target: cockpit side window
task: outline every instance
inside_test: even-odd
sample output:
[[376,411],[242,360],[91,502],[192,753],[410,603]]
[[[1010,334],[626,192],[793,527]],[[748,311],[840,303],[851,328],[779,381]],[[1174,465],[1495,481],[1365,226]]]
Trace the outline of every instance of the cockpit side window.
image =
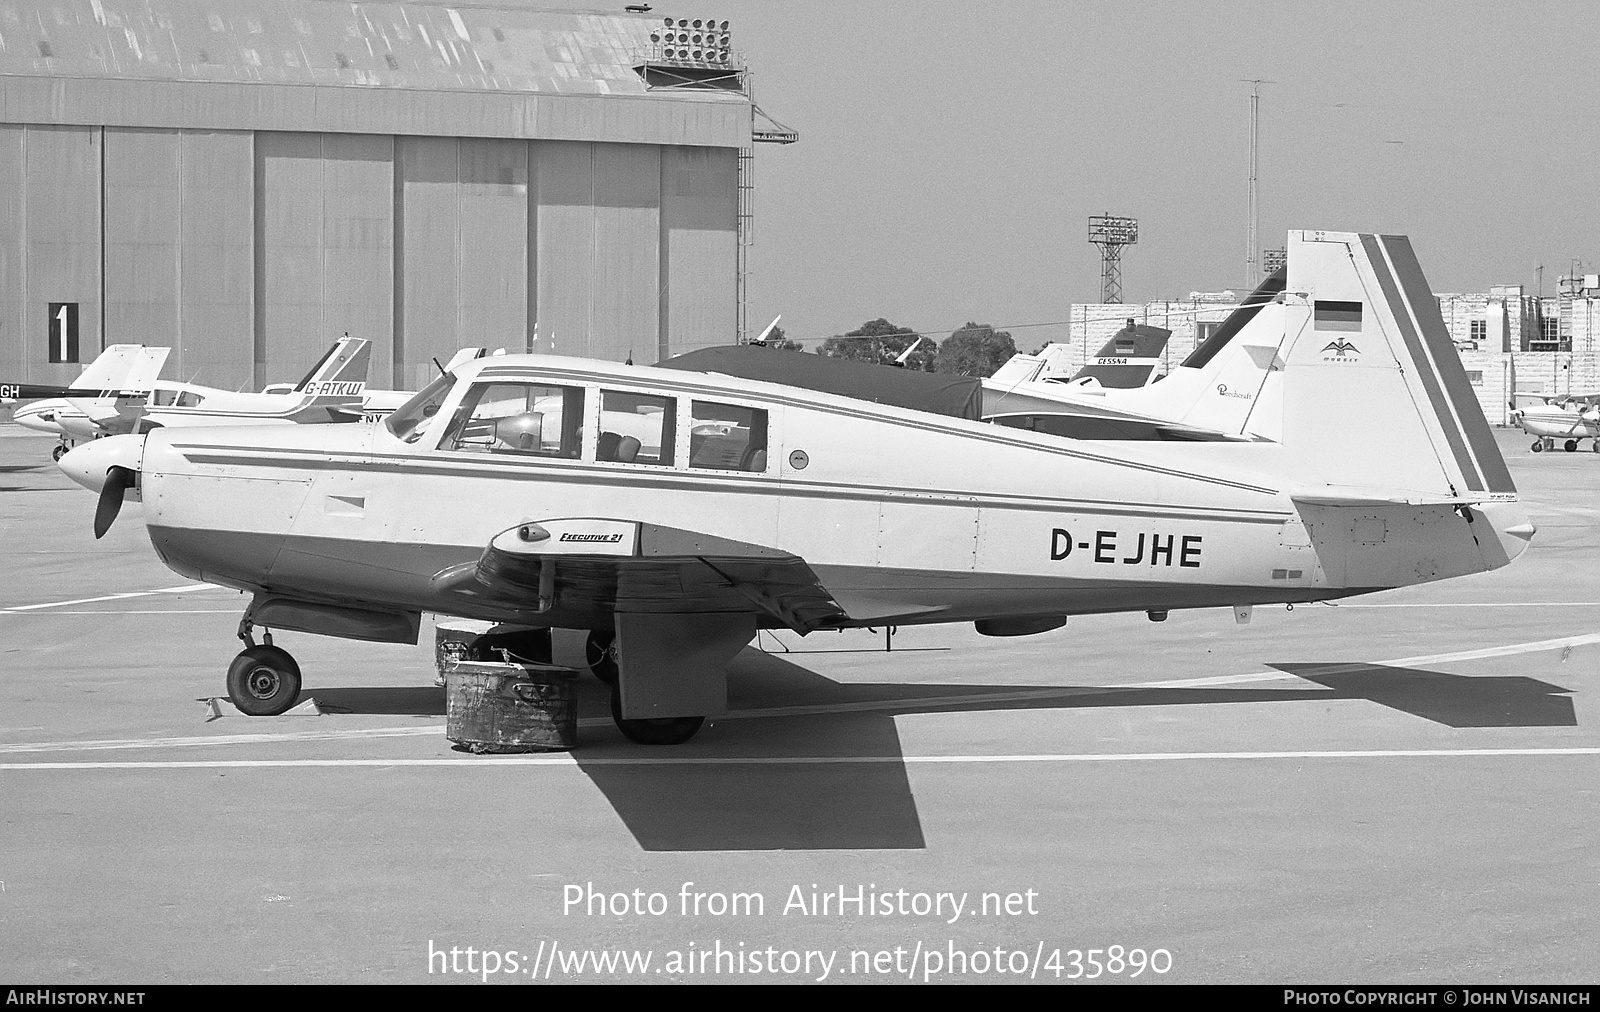
[[516,454],[577,459],[581,448],[584,388],[505,382],[476,384],[469,390],[439,445],[441,449],[475,453]]
[[415,443],[431,428],[435,416],[456,382],[455,375],[444,373],[410,398],[385,419],[385,424],[392,434],[408,443]]
[[694,401],[692,407],[689,467],[694,468],[765,472],[767,467],[767,444],[768,414],[765,410],[712,402]]
[[676,424],[676,400],[668,397],[603,389],[601,393],[601,416],[596,455],[597,461],[666,465],[673,464]]

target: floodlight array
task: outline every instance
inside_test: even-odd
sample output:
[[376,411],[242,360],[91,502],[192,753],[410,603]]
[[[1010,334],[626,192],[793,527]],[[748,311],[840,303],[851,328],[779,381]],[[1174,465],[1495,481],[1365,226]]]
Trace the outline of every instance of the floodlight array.
[[1136,218],[1118,216],[1102,215],[1089,217],[1089,239],[1090,243],[1123,245],[1136,243],[1138,238],[1138,223]]
[[676,19],[668,17],[664,19],[664,26],[650,35],[651,42],[659,47],[663,59],[673,62],[721,65],[729,64],[732,59],[729,21],[710,19]]

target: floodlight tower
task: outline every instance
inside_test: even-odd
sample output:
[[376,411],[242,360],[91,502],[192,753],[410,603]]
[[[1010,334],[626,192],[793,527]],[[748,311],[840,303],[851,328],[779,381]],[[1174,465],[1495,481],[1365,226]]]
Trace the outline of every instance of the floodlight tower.
[[1124,246],[1135,244],[1138,239],[1138,223],[1136,218],[1105,215],[1089,217],[1089,241],[1100,248],[1102,256],[1102,303],[1117,304],[1122,303],[1122,289],[1120,271],[1121,255]]

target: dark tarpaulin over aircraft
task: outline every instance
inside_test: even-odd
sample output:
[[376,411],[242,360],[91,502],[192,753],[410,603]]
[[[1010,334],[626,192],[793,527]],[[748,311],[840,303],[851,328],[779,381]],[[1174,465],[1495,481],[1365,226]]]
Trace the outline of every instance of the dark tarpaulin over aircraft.
[[799,352],[744,345],[704,348],[659,362],[658,367],[720,374],[752,380],[782,384],[882,404],[974,420],[982,418],[982,384],[977,378],[938,374]]

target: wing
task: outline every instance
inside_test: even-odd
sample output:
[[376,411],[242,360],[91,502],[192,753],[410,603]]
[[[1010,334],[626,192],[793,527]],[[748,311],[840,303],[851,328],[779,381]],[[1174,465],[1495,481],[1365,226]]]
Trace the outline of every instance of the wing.
[[575,627],[609,627],[612,613],[756,613],[768,625],[779,625],[804,633],[848,623],[848,615],[821,585],[803,558],[772,548],[644,522],[593,518],[564,518],[522,524],[495,536],[477,561],[445,569],[431,579],[438,594],[482,600],[483,604],[537,614],[552,624]]

